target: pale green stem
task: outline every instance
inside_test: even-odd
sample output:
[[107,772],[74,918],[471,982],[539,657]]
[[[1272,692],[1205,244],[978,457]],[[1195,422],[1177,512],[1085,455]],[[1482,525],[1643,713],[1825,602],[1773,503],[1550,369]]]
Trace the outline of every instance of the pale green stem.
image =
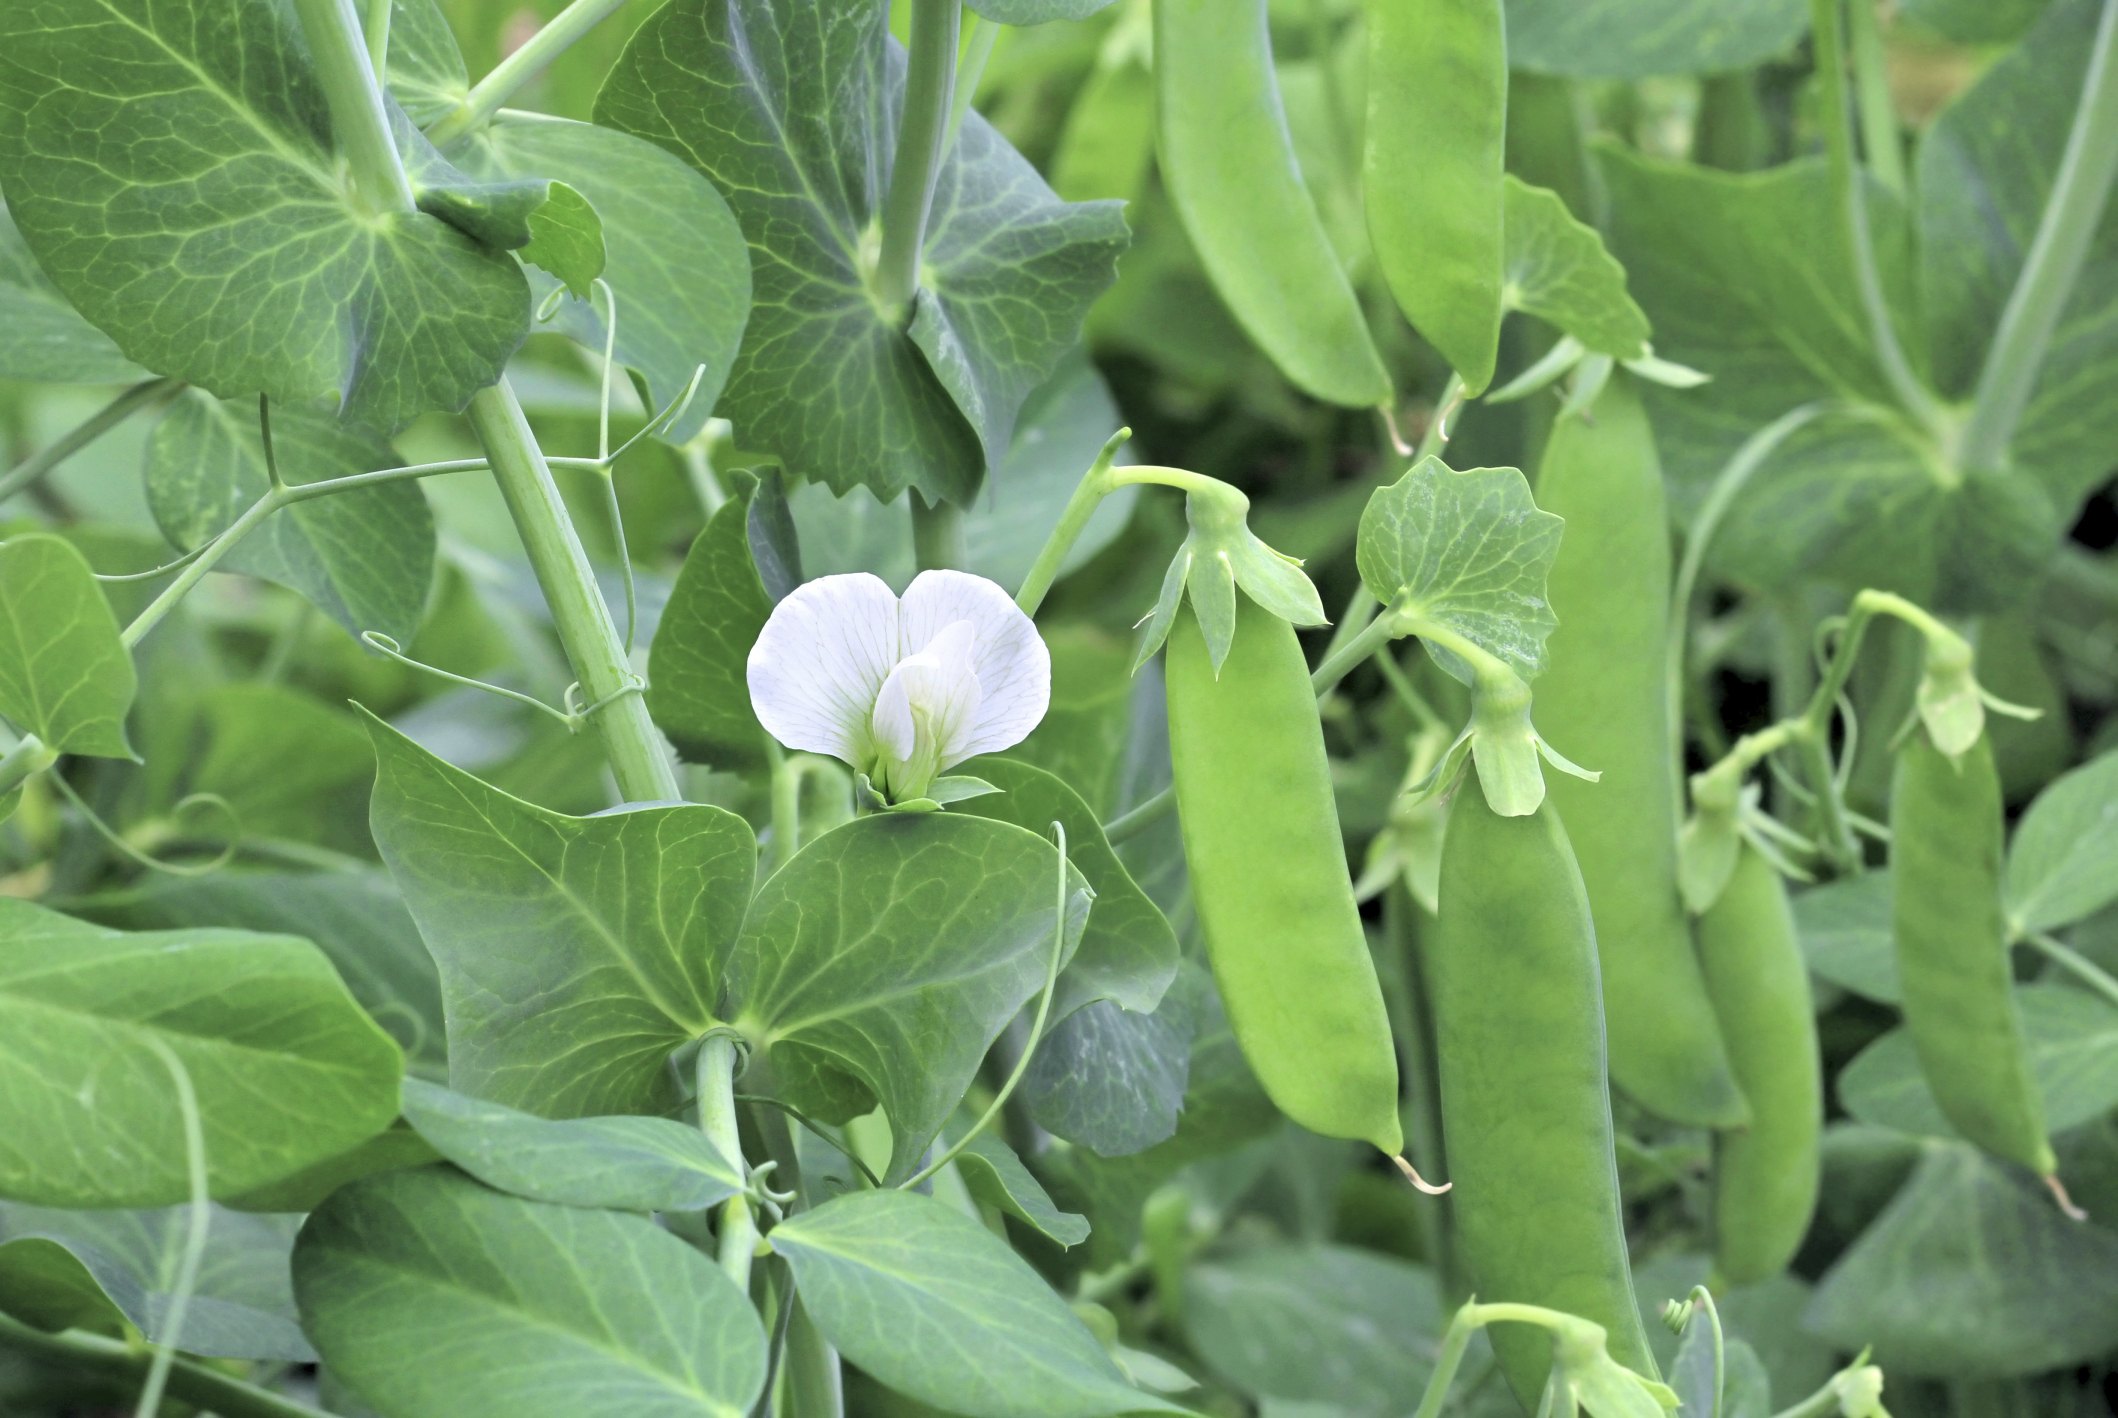
[[1482,1326],[1475,1301],[1459,1308],[1444,1334],[1429,1381],[1413,1418],[1440,1418],[1449,1392],[1474,1334]]
[[764,740],[770,777],[770,823],[772,838],[771,872],[777,872],[792,859],[800,846],[800,797],[802,774],[783,749],[768,736]]
[[1400,631],[1390,616],[1381,616],[1372,620],[1336,650],[1328,655],[1312,676],[1312,687],[1319,698],[1328,693],[1352,670],[1388,645]]
[[[233,1377],[210,1363],[179,1357],[169,1363],[167,1395],[224,1418],[332,1418],[324,1411]],[[0,1314],[0,1342],[16,1351],[37,1354],[51,1361],[105,1372],[115,1377],[143,1377],[155,1360],[152,1352],[119,1339],[72,1330],[54,1334],[32,1328],[5,1314]]]
[[1881,372],[1899,403],[1924,429],[1939,436],[1947,422],[1934,398],[1910,367],[1884,297],[1874,249],[1862,173],[1854,158],[1851,99],[1842,49],[1841,0],[1811,0],[1812,28],[1816,70],[1824,90],[1820,107],[1835,202],[1839,209],[1842,233]]
[[1371,624],[1382,605],[1363,584],[1356,587],[1345,608],[1335,625],[1323,658],[1327,664],[1352,638]]
[[2113,1004],[2118,1004],[2118,980],[2091,961],[2046,932],[2035,931],[2019,934],[2018,940],[2031,946]]
[[[36,735],[30,733],[11,745],[0,757],[0,794],[11,792],[31,777],[51,767],[61,756],[42,742]],[[0,735],[5,735],[5,728],[0,726]]]
[[2064,307],[2078,281],[2118,170],[2118,6],[2105,1],[2069,140],[2028,256],[2005,307],[1982,369],[1959,452],[1959,465],[1973,470],[1999,467],[2026,409]]
[[175,396],[184,386],[180,380],[152,379],[133,385],[112,399],[107,405],[43,449],[24,459],[0,478],[0,503],[31,485],[141,409],[156,406]]
[[947,501],[929,505],[918,492],[909,494],[915,561],[920,570],[961,568],[967,559],[962,509]]
[[1025,615],[1034,617],[1059,574],[1064,562],[1103,499],[1118,485],[1112,479],[1111,461],[1130,436],[1130,428],[1120,428],[1106,441],[1089,470],[1084,474],[1018,590],[1015,602]]
[[389,44],[394,5],[394,0],[368,0],[367,16],[364,29],[372,69],[380,77],[387,80]]
[[[734,1102],[734,1078],[738,1049],[735,1039],[717,1034],[701,1042],[696,1065],[696,1074],[700,1128],[707,1138],[741,1175],[746,1175]],[[756,1221],[747,1195],[737,1195],[723,1205],[717,1228],[717,1259],[722,1270],[746,1293],[758,1238]]]
[[351,170],[355,190],[373,214],[408,214],[415,210],[414,194],[393,141],[383,97],[371,66],[354,0],[295,0],[295,5],[331,115],[334,132]]
[[1869,172],[1893,194],[1904,195],[1906,184],[1903,150],[1897,117],[1889,89],[1886,61],[1879,25],[1876,0],[1849,0],[1848,36],[1859,114],[1863,152]]
[[942,147],[942,160],[953,150],[962,125],[973,104],[985,68],[992,54],[1002,26],[974,13],[969,19],[970,36],[957,67],[950,113]]
[[209,1237],[211,1209],[203,1127],[194,1087],[186,1067],[172,1049],[158,1037],[150,1034],[143,1036],[169,1074],[175,1089],[184,1142],[189,1197],[188,1222],[160,1339],[136,1404],[134,1418],[156,1418],[180,1345],[185,1317],[197,1285]]
[[944,139],[952,103],[962,11],[961,0],[911,0],[910,56],[891,177],[883,206],[875,282],[876,298],[890,311],[906,310],[920,285],[919,270],[930,210],[942,163]]
[[1460,413],[1465,387],[1461,377],[1452,370],[1445,383],[1442,393],[1414,454],[1415,463],[1431,456],[1439,456],[1444,450],[1451,436],[1449,424]]
[[252,530],[284,504],[284,489],[277,489],[259,498],[183,567],[175,579],[140,612],[121,634],[122,643],[129,649],[135,647],[183,598],[213,568]]
[[516,93],[581,38],[625,4],[628,0],[577,0],[506,57],[476,84],[460,105],[428,128],[427,136],[438,147],[445,147],[486,122]]
[[1103,830],[1107,841],[1114,845],[1129,839],[1168,815],[1176,805],[1173,787],[1165,787],[1105,825]]

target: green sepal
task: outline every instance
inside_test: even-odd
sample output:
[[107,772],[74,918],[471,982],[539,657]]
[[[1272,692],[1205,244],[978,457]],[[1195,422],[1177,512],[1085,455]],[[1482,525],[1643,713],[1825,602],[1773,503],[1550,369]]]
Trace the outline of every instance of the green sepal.
[[969,775],[951,775],[937,778],[930,784],[926,798],[939,805],[946,805],[1001,792],[997,786],[983,779]]
[[1279,552],[1257,537],[1248,527],[1249,498],[1230,486],[1213,483],[1187,492],[1188,534],[1166,573],[1155,607],[1143,621],[1132,667],[1135,672],[1163,646],[1188,586],[1193,610],[1216,673],[1225,660],[1234,638],[1238,588],[1263,610],[1300,628],[1328,624],[1321,600],[1298,560]]
[[1619,1363],[1608,1352],[1607,1333],[1602,1326],[1570,1316],[1559,1316],[1552,1327],[1554,1363],[1551,1384],[1566,1397],[1595,1418],[1662,1418],[1680,1407],[1679,1397],[1670,1387],[1641,1375]]
[[1426,778],[1406,791],[1407,806],[1416,805],[1447,790],[1456,782],[1467,758],[1475,768],[1479,785],[1496,816],[1517,817],[1534,814],[1545,798],[1545,786],[1540,762],[1589,782],[1600,781],[1600,772],[1582,768],[1557,751],[1537,732],[1531,718],[1531,696],[1527,683],[1511,673],[1497,670],[1474,685],[1471,719]]

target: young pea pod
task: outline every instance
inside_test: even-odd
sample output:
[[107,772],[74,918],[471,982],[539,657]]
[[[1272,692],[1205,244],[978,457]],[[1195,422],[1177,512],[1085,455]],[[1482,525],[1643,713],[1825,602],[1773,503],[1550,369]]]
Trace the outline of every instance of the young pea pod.
[[1153,35],[1159,157],[1163,178],[1181,220],[1217,291],[1250,336],[1292,382],[1320,400],[1350,406],[1376,406],[1391,398],[1391,387],[1361,311],[1301,178],[1272,65],[1266,0],[1155,0]]
[[1235,1037],[1269,1097],[1292,1120],[1323,1135],[1369,1141],[1393,1157],[1402,1152],[1397,1063],[1380,986],[1353,897],[1309,670],[1292,626],[1241,596],[1232,646],[1217,675],[1204,638],[1188,606],[1178,613],[1167,643],[1166,678],[1174,782],[1186,857],[1208,954]]
[[2042,1102],[2029,1072],[2009,965],[2001,883],[2004,825],[2001,790],[1989,737],[1982,735],[1955,761],[1935,747],[1924,728],[1918,728],[1900,752],[1891,799],[1894,931],[1906,1022],[1925,1078],[1944,1115],[1966,1138],[1989,1152],[2051,1178],[2057,1165],[2043,1122]]
[[1369,0],[1368,112],[1362,196],[1377,262],[1408,321],[1450,362],[1472,397],[1486,389],[1494,372],[1503,309],[1505,120],[1508,80],[1501,0]]
[[1665,682],[1671,567],[1662,478],[1652,428],[1628,376],[1616,374],[1584,417],[1561,417],[1550,435],[1535,488],[1539,507],[1565,519],[1565,530],[1548,583],[1548,599],[1560,623],[1548,642],[1549,668],[1534,684],[1537,725],[1560,749],[1603,776],[1594,784],[1555,774],[1550,797],[1571,827],[1595,922],[1601,961],[1612,1080],[1625,1092],[1658,1116],[1693,1126],[1738,1127],[1746,1117],[1677,893],[1676,801]]
[[1699,920],[1700,951],[1706,982],[1738,1081],[1750,1105],[1750,1124],[1715,1135],[1713,1174],[1714,1264],[1719,1281],[1738,1286],[1775,1275],[1786,1267],[1805,1235],[1816,1208],[1820,1181],[1823,1098],[1814,1002],[1786,891],[1778,873],[1754,847],[1744,843],[1729,883]]
[[[1645,1376],[1658,1376],[1632,1289],[1616,1171],[1594,927],[1567,833],[1549,800],[1529,816],[1503,817],[1494,813],[1475,784],[1467,782],[1455,795],[1444,837],[1437,922],[1427,963],[1437,1025],[1444,1139],[1460,1255],[1480,1300],[1528,1303],[1565,1311],[1605,1326],[1611,1355]],[[1491,1338],[1512,1389],[1534,1411],[1551,1366],[1548,1342],[1519,1325],[1494,1329]]]

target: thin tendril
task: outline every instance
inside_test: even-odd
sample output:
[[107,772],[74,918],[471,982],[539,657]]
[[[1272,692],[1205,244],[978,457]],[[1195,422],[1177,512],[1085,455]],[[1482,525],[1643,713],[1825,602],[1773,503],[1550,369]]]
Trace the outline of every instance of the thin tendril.
[[823,1126],[798,1108],[779,1099],[764,1095],[740,1093],[733,1095],[736,1101],[772,1107],[785,1114],[843,1157],[859,1170],[870,1186],[879,1189],[882,1185],[880,1178],[852,1151],[826,1131]]
[[258,415],[263,457],[270,486],[276,490],[286,485],[279,469],[269,409],[269,398],[261,392],[258,403]]
[[184,1139],[189,1190],[189,1224],[159,1342],[154,1344],[154,1355],[135,1408],[135,1418],[153,1418],[158,1413],[168,1378],[176,1358],[186,1314],[198,1280],[208,1240],[211,1214],[202,1118],[191,1078],[181,1059],[159,1038],[150,1033],[142,1037],[168,1071],[175,1086]]
[[176,864],[156,858],[129,843],[95,811],[59,773],[53,772],[48,777],[104,842],[127,859],[146,869],[181,878],[201,877],[216,871],[235,855],[240,831],[240,819],[230,804],[218,794],[197,793],[186,796],[175,805],[172,816],[180,818],[192,805],[216,807],[226,814],[236,829],[213,858],[203,863]]
[[405,654],[397,641],[392,637],[377,631],[363,631],[359,637],[363,643],[390,659],[411,669],[460,686],[489,693],[529,707],[556,719],[573,732],[579,726],[575,716],[547,704],[533,696],[492,683],[456,674],[415,659]]
[[605,335],[599,418],[598,458],[608,463],[610,443],[610,422],[618,322],[617,298],[608,283],[600,276],[593,281],[592,292],[600,292],[604,298]]
[[139,572],[114,574],[94,573],[94,579],[100,583],[113,584],[145,581],[155,579],[181,569],[202,555],[212,543],[210,539],[175,559],[160,566]]

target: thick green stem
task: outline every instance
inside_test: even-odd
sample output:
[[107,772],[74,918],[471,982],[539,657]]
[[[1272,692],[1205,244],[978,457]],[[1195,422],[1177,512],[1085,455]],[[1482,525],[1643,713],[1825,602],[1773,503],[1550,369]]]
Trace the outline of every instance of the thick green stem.
[[1863,152],[1869,172],[1893,194],[1902,195],[1907,187],[1901,134],[1891,95],[1875,0],[1850,0],[1848,34]]
[[2082,270],[2118,170],[2118,5],[2104,5],[2069,141],[2031,247],[1986,356],[1959,451],[1959,465],[1974,469],[1999,467],[2031,396],[2065,305]]
[[165,403],[184,387],[181,381],[170,379],[153,379],[130,386],[97,412],[46,447],[26,458],[0,478],[0,503],[28,487],[138,411]]
[[330,110],[334,133],[350,167],[355,191],[374,215],[407,214],[415,210],[414,195],[392,138],[385,105],[370,62],[362,26],[352,0],[294,0]]
[[591,30],[622,7],[628,0],[577,0],[504,59],[472,88],[461,104],[429,127],[426,134],[437,147],[446,146],[485,123],[518,91]]
[[[724,1034],[706,1038],[700,1046],[696,1067],[699,1119],[702,1132],[739,1173],[748,1173],[743,1157],[734,1099],[735,1067],[738,1055],[737,1042]],[[723,1204],[717,1231],[717,1260],[723,1271],[743,1290],[747,1290],[758,1238],[757,1223],[747,1196],[739,1195]]]
[[[135,1384],[144,1379],[153,1360],[153,1351],[115,1339],[71,1330],[54,1334],[35,1329],[0,1313],[0,1344],[62,1364],[71,1369],[92,1368],[108,1375],[113,1383]],[[172,1362],[167,1382],[167,1394],[225,1418],[331,1418],[323,1411],[241,1380],[205,1363],[180,1357]]]
[[627,801],[673,801],[682,797],[671,757],[649,715],[636,678],[626,657],[621,638],[549,468],[506,379],[474,396],[469,407],[470,422],[480,439],[550,609],[558,636],[579,681],[584,702],[604,705],[593,717],[622,794]]
[[962,510],[953,504],[944,502],[929,505],[916,491],[909,495],[916,565],[922,570],[961,568],[967,559]]
[[911,0],[910,57],[891,178],[884,202],[874,288],[877,300],[890,311],[906,310],[919,287],[919,270],[932,198],[938,181],[953,94],[962,12],[961,0]]

